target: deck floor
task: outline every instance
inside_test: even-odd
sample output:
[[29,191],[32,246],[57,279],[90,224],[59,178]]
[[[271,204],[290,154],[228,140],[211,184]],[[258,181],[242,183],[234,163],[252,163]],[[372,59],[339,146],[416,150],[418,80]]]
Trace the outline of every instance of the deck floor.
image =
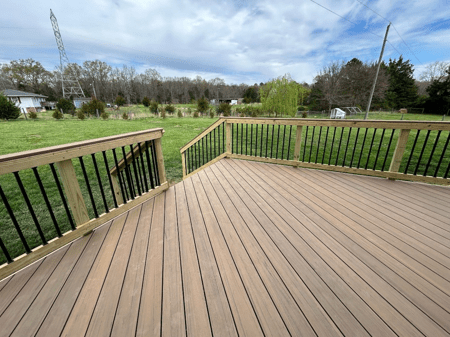
[[448,336],[450,332],[450,188],[322,171],[303,169],[237,160],[223,159],[82,238],[39,261],[0,283],[0,336],[212,336],[396,336]]

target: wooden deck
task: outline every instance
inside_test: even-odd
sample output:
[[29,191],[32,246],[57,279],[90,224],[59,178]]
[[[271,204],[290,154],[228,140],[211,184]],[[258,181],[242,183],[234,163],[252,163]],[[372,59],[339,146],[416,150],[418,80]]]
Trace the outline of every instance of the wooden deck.
[[92,233],[53,253],[0,283],[0,336],[195,336],[369,336],[449,336],[450,329],[450,188],[329,172],[226,159],[222,160],[96,230]]

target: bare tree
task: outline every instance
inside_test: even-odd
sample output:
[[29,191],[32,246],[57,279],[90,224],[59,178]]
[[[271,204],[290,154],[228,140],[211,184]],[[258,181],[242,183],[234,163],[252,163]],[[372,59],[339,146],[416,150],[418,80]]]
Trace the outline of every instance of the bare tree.
[[437,61],[432,63],[431,63],[426,66],[425,69],[420,76],[420,80],[423,81],[431,83],[435,80],[441,81],[445,80],[445,79],[447,75],[446,71],[450,65],[450,62],[441,61]]

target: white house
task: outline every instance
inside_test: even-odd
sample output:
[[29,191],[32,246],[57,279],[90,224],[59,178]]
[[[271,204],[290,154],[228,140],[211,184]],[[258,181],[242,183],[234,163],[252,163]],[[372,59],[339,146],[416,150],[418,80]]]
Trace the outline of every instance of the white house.
[[2,92],[8,99],[16,104],[20,109],[22,113],[27,113],[31,111],[38,112],[44,109],[41,103],[46,101],[47,96],[11,89],[6,89],[2,91]]

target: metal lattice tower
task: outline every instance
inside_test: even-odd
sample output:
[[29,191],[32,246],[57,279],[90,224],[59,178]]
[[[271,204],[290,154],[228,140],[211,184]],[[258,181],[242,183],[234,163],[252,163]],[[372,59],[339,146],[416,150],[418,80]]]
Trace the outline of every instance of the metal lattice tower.
[[56,17],[50,8],[50,18],[52,25],[57,45],[59,50],[60,58],[60,72],[62,85],[63,95],[64,98],[69,99],[71,95],[74,98],[85,97],[84,93],[77,78],[76,74],[73,74],[70,68],[65,69],[68,64],[69,64],[69,60],[66,54],[59,28]]

